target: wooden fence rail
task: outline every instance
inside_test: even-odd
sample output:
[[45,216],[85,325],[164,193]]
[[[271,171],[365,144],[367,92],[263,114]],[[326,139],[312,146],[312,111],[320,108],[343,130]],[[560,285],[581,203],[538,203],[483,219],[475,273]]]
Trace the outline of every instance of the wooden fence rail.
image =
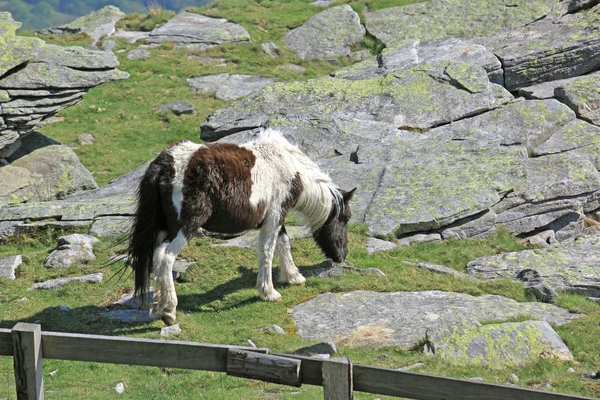
[[268,349],[200,343],[51,332],[44,332],[39,325],[19,323],[12,329],[0,329],[0,356],[10,356],[14,358],[17,399],[43,399],[43,359],[51,359],[178,368],[222,372],[235,376],[297,386],[304,384],[323,386],[325,400],[339,400],[352,399],[354,391],[424,400],[583,400],[592,398],[456,379],[361,365],[353,365],[348,358],[324,360],[287,354],[269,354]]

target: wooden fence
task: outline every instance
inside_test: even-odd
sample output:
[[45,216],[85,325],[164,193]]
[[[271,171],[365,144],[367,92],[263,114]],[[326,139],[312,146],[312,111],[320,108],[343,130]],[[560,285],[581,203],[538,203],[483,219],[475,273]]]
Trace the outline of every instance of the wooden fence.
[[229,375],[300,387],[304,384],[323,386],[325,400],[343,400],[352,399],[354,391],[424,400],[506,400],[558,400],[593,399],[585,397],[449,378],[361,365],[353,365],[348,358],[324,360],[286,354],[272,354],[266,349],[188,342],[50,332],[42,332],[40,325],[19,323],[12,329],[0,329],[0,356],[13,356],[17,399],[44,399],[43,359],[51,359],[177,368],[222,372]]

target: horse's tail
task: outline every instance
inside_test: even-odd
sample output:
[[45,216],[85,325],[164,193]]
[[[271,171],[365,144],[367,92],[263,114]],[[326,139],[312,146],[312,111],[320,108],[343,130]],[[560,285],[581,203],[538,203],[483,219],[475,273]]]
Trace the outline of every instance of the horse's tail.
[[161,192],[159,183],[161,175],[160,159],[165,153],[161,153],[155,161],[150,164],[137,189],[137,208],[133,218],[131,230],[129,236],[129,244],[127,261],[134,271],[135,287],[134,295],[140,299],[141,307],[147,307],[149,281],[153,263],[153,255],[157,242],[157,237],[161,230],[166,230],[166,219],[161,200]]

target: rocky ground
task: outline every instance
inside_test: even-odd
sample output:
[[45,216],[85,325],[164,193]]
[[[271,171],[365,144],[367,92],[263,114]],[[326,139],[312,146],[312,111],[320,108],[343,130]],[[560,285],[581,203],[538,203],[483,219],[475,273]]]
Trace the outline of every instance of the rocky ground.
[[[513,279],[524,283],[541,301],[550,302],[562,291],[579,293],[596,301],[600,296],[600,243],[593,230],[600,207],[600,94],[600,6],[597,1],[528,0],[506,7],[503,0],[471,1],[468,7],[455,7],[455,1],[431,1],[366,13],[363,26],[358,14],[346,5],[327,8],[284,36],[285,43],[303,59],[365,58],[350,49],[368,34],[386,44],[383,52],[322,78],[301,82],[279,82],[260,76],[220,74],[188,79],[189,86],[199,93],[214,93],[217,98],[237,101],[212,113],[200,127],[201,140],[243,143],[265,127],[275,127],[321,165],[343,188],[358,187],[353,206],[353,220],[365,224],[372,239],[366,246],[372,251],[440,240],[487,237],[501,228],[542,248],[470,261],[465,279]],[[128,78],[112,52],[53,46],[35,38],[15,36],[19,24],[7,13],[0,13],[0,37],[10,51],[0,54],[0,158],[5,165],[0,170],[0,237],[50,226],[82,226],[98,237],[126,233],[132,211],[133,192],[145,165],[100,189],[71,150],[35,132],[35,128],[60,110],[78,103],[86,92],[101,83]],[[557,326],[578,316],[550,304],[516,302],[497,296],[472,297],[455,293],[430,291],[410,293],[355,292],[342,294],[324,294],[291,309],[301,336],[308,339],[412,347],[426,336],[435,346],[438,357],[457,363],[522,365],[543,355],[569,359],[574,357],[549,324]],[[90,28],[80,21],[58,30],[70,32],[75,28],[90,34],[101,45],[113,35],[151,44],[167,42],[195,50],[252,40],[245,28],[233,22],[185,12],[148,34],[116,32],[113,25],[120,15],[117,11]],[[64,262],[84,263],[94,255],[90,244],[65,243],[49,256],[48,268]],[[0,275],[12,279],[20,259],[0,260]],[[222,244],[244,248],[255,242],[249,235]],[[142,47],[130,57],[149,57],[151,53]],[[277,58],[277,47],[265,46],[265,53]],[[481,324],[484,318],[509,322]],[[100,281],[102,276],[90,276],[83,280]],[[491,346],[499,337],[504,346]]]

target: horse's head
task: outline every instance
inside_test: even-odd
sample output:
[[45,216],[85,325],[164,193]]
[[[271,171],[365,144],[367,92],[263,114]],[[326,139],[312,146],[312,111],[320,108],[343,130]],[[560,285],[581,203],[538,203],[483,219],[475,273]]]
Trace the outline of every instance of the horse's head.
[[347,224],[351,216],[351,212],[349,204],[357,188],[355,188],[347,192],[340,189],[341,200],[338,204],[334,204],[331,214],[323,226],[313,233],[314,239],[327,257],[338,263],[344,261],[348,253]]

